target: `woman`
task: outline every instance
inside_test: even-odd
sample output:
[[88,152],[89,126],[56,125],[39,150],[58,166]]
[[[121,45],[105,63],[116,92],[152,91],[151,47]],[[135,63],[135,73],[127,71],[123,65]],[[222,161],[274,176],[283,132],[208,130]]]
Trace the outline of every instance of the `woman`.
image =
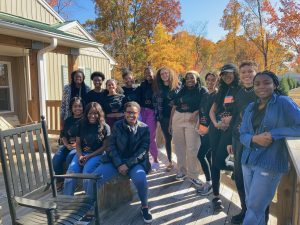
[[258,98],[256,102],[250,104],[246,109],[242,121],[240,132],[240,140],[244,147],[242,157],[242,167],[245,187],[247,211],[242,225],[250,225],[254,224],[261,225],[265,225],[265,210],[272,200],[282,175],[288,171],[288,154],[284,139],[291,136],[300,137],[300,110],[293,100],[286,96],[282,96],[278,90],[279,84],[278,78],[272,71],[264,71],[254,76],[254,91]]
[[71,83],[67,85],[64,86],[60,113],[61,115],[61,129],[63,129],[63,123],[70,115],[71,117],[70,103],[71,99],[75,97],[81,97],[85,103],[86,94],[90,91],[90,89],[84,82],[84,73],[80,70],[76,70],[71,73]]
[[174,100],[174,105],[172,110],[171,119],[172,134],[175,150],[177,157],[178,172],[176,176],[176,180],[183,180],[187,175],[190,180],[196,187],[200,187],[200,182],[198,178],[200,171],[199,164],[197,160],[197,153],[201,144],[199,135],[197,131],[198,123],[199,106],[201,101],[207,93],[207,90],[201,87],[199,74],[195,71],[190,71],[185,74],[183,81],[183,87],[176,96]]
[[234,154],[234,179],[237,189],[241,204],[242,211],[239,214],[235,215],[231,218],[231,223],[236,224],[242,223],[245,215],[246,210],[245,195],[243,179],[241,160],[242,153],[243,151],[243,147],[239,140],[240,136],[239,130],[241,123],[243,114],[245,109],[250,103],[255,101],[256,99],[253,86],[253,80],[258,68],[256,63],[252,61],[243,61],[239,67],[239,70],[241,87],[236,96],[235,106],[233,112],[231,124],[232,130],[232,145],[228,145],[227,148],[229,154]]
[[212,165],[211,167],[212,185],[214,197],[212,201],[214,211],[218,212],[224,209],[222,202],[219,196],[220,190],[220,170],[232,170],[232,168],[226,167],[225,160],[228,155],[227,150],[227,145],[231,144],[232,133],[229,125],[231,120],[232,114],[234,108],[235,96],[239,89],[239,76],[237,68],[234,64],[226,64],[221,68],[219,89],[214,102],[210,110],[209,114],[211,121],[211,125],[209,129],[209,137],[212,150]]
[[112,128],[113,128],[114,123],[119,120],[123,119],[124,115],[124,109],[123,109],[125,102],[125,96],[121,93],[123,93],[123,90],[119,87],[117,85],[117,81],[113,79],[109,79],[106,83],[106,90],[104,93],[102,102],[102,106],[106,116],[106,121],[108,125]]
[[199,114],[199,132],[201,141],[201,145],[198,152],[197,157],[200,163],[206,179],[206,182],[197,189],[198,193],[203,196],[208,195],[212,192],[211,173],[211,149],[209,139],[208,131],[210,123],[209,112],[212,105],[214,101],[217,91],[216,87],[218,80],[218,76],[214,73],[210,72],[205,75],[205,82],[208,90],[208,94],[203,99],[200,105]]
[[148,66],[144,70],[144,80],[141,84],[139,88],[140,96],[140,100],[141,112],[142,122],[146,123],[148,125],[150,132],[150,153],[153,159],[153,162],[151,166],[153,170],[158,170],[159,168],[158,155],[158,149],[156,143],[156,124],[154,108],[153,103],[153,89],[152,91],[153,78],[154,74],[152,68]]
[[177,77],[174,72],[170,69],[166,67],[161,67],[157,72],[154,81],[154,94],[153,103],[155,111],[155,116],[157,121],[159,121],[161,128],[165,141],[165,146],[169,163],[166,168],[168,172],[173,168],[172,157],[172,144],[171,146],[172,136],[169,131],[170,119],[173,102],[174,95],[178,90],[179,86],[178,85],[178,81]]
[[91,102],[96,102],[102,105],[102,102],[104,89],[102,89],[102,83],[103,83],[105,79],[105,75],[101,72],[93,72],[90,77],[93,82],[94,88],[94,89],[88,92],[86,98],[86,104],[90,103]]
[[[105,122],[104,117],[104,113],[100,105],[95,102],[90,102],[86,107],[84,117],[80,123],[78,128],[78,132],[76,136],[76,150],[77,152],[72,161],[68,169],[67,173],[92,173],[99,165],[101,161],[101,156],[104,151],[107,147],[108,143],[108,138],[110,135],[110,128]],[[76,187],[77,181],[76,179],[69,178],[65,180],[64,195],[73,195]],[[87,181],[84,181],[84,188],[87,189]]]
[[[112,159],[112,163],[100,164],[93,173],[104,175],[101,179],[97,181],[97,186],[99,188],[115,176],[119,174],[124,175],[128,175],[132,180],[138,192],[141,203],[141,213],[145,222],[149,224],[152,220],[152,216],[148,208],[148,188],[146,176],[150,169],[149,156],[149,147],[150,139],[149,130],[146,124],[138,121],[138,116],[140,112],[140,107],[138,103],[134,102],[129,102],[124,105],[125,115],[125,119],[116,122],[112,132],[109,149],[110,150],[109,155]],[[92,182],[89,182],[89,188],[87,193],[92,197],[93,190],[93,186]]]
[[140,98],[139,88],[138,88],[133,84],[135,83],[134,80],[133,74],[130,70],[126,69],[123,69],[122,73],[122,77],[124,85],[122,88],[124,92],[123,94],[125,95],[126,101],[127,102],[132,101],[139,102]]
[[[81,98],[79,97],[73,97],[70,103],[71,110],[73,115],[66,119],[64,123],[64,127],[61,134],[61,139],[63,144],[58,150],[55,154],[52,160],[53,164],[53,168],[56,175],[60,175],[64,173],[64,162],[67,169],[69,165],[73,158],[76,153],[76,135],[78,131],[78,127],[79,121],[82,117],[83,113],[83,102]],[[63,183],[63,179],[59,178],[57,178],[57,188],[61,190]]]

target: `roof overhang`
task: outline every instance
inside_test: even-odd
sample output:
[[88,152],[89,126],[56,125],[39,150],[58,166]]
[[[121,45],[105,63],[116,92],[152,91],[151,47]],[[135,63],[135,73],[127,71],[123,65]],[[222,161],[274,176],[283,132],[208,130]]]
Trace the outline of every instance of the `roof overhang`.
[[80,38],[76,38],[75,36],[65,35],[47,31],[25,26],[23,25],[12,23],[2,20],[0,20],[0,34],[3,34],[17,37],[21,37],[27,39],[44,42],[49,43],[50,43],[52,38],[57,38],[58,40],[59,45],[68,47],[77,48],[95,47],[98,48],[103,46],[103,44],[98,43],[98,42]]

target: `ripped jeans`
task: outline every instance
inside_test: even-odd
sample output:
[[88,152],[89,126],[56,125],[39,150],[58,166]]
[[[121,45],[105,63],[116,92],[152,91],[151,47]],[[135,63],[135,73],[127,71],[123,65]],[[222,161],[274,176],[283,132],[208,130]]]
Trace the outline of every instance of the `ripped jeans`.
[[265,211],[268,206],[271,202],[273,198],[280,180],[283,174],[281,173],[276,173],[268,171],[262,168],[256,166],[246,165],[242,165],[244,183],[246,198],[246,203],[247,209],[245,217],[242,225],[265,225]]

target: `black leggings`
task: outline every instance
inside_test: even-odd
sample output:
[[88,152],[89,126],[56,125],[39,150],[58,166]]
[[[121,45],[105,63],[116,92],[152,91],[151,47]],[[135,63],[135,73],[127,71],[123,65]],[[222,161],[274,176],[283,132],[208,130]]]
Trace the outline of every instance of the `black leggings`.
[[164,118],[158,122],[160,122],[160,125],[164,136],[165,142],[165,146],[167,154],[167,155],[169,162],[172,162],[172,148],[171,146],[172,136],[169,132],[169,122],[170,118]]
[[201,145],[198,152],[197,157],[200,162],[201,166],[206,178],[206,181],[211,181],[211,149],[209,141],[209,135],[207,134],[203,136],[200,136],[201,141]]
[[211,173],[213,192],[215,196],[219,195],[220,187],[220,170],[232,170],[232,168],[226,166],[225,161],[226,157],[228,156],[227,149],[227,145],[231,144],[232,134],[231,130],[227,129],[226,131],[222,131],[218,129],[216,129],[212,124],[209,128],[209,138],[211,146],[212,152],[212,164]]

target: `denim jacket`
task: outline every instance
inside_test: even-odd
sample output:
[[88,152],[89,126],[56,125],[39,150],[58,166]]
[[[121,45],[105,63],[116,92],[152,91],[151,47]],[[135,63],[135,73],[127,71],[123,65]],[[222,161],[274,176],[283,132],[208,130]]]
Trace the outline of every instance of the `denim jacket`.
[[273,95],[267,104],[265,115],[259,128],[257,133],[262,133],[266,131],[271,133],[273,140],[272,144],[266,148],[252,143],[252,138],[254,135],[254,130],[252,124],[253,111],[254,107],[254,103],[249,104],[245,111],[240,130],[240,140],[244,147],[241,162],[244,164],[260,167],[268,171],[276,173],[283,173],[288,171],[288,152],[285,143],[285,138],[290,136],[295,137],[300,137],[300,109],[292,99],[286,96],[279,96],[273,93]]

